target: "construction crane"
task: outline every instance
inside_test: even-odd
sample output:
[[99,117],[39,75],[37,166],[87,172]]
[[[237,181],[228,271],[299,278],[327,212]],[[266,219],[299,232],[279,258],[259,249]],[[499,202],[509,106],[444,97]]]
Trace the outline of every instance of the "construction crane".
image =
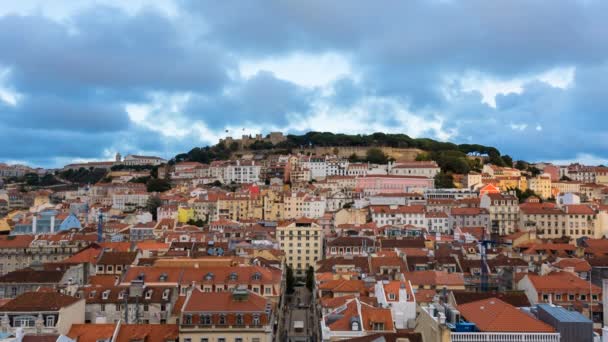
[[484,228],[481,241],[479,241],[480,257],[481,276],[480,281],[480,292],[488,292],[489,288],[489,284],[488,273],[489,267],[487,261],[487,249],[495,244],[495,241],[486,238],[486,231]]

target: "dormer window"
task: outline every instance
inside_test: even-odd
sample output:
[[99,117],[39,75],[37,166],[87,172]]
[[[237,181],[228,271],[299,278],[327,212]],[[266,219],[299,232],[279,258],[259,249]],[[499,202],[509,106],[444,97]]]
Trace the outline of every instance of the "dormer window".
[[222,313],[219,317],[219,323],[217,324],[221,325],[225,325],[226,323],[226,316],[223,314]]
[[244,323],[244,321],[243,314],[237,314],[236,317],[236,324],[239,325],[243,325]]
[[168,299],[170,292],[170,290],[169,289],[165,289],[163,292],[162,298],[164,299]]
[[121,291],[118,296],[119,299],[124,299],[125,292],[123,291]]
[[91,291],[89,294],[89,298],[94,298],[96,294],[96,291]]
[[145,299],[150,299],[152,295],[153,291],[154,290],[150,290],[146,291],[145,295]]
[[238,278],[238,276],[236,272],[232,272],[229,277],[231,281],[236,281]]
[[379,331],[383,331],[384,329],[384,323],[382,322],[374,322],[373,325],[373,330]]
[[260,316],[257,314],[255,314],[254,316],[253,314],[252,325],[256,326],[260,325]]
[[168,276],[167,273],[162,273],[159,278],[160,281],[163,282],[167,281]]
[[389,293],[388,298],[390,299],[388,300],[395,301],[396,299],[396,295],[393,293]]
[[360,326],[359,322],[355,320],[351,324],[351,330],[354,331],[358,331],[360,330]]
[[104,300],[108,299],[110,292],[110,290],[107,290],[103,292],[102,295],[102,299],[104,299]]
[[214,279],[214,274],[212,272],[208,272],[205,276],[205,280],[209,281]]
[[255,272],[252,277],[253,280],[261,280],[261,274],[259,272]]

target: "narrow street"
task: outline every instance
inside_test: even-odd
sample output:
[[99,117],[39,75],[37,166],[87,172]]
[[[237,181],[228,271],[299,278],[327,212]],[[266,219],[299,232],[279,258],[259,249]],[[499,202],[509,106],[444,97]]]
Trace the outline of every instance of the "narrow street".
[[318,341],[318,318],[315,317],[314,300],[312,295],[306,287],[296,287],[294,294],[285,297],[285,302],[282,313],[282,323],[278,329],[276,341],[303,342]]

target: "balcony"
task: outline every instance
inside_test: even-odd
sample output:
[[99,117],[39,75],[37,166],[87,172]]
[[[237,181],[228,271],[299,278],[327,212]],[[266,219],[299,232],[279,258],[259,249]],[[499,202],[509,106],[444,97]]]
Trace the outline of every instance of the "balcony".
[[560,342],[560,333],[503,333],[481,332],[451,332],[451,341],[454,342],[522,342]]

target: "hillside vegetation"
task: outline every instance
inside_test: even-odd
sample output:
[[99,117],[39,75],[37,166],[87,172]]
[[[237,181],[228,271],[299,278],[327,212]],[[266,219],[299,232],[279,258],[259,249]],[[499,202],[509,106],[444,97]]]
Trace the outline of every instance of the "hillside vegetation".
[[[444,172],[464,174],[472,170],[477,170],[481,169],[481,163],[476,158],[468,158],[466,154],[485,155],[490,163],[502,166],[509,163],[511,158],[507,156],[501,156],[499,150],[493,147],[476,144],[456,144],[449,142],[442,142],[427,138],[412,138],[404,134],[397,134],[375,133],[367,135],[360,135],[336,134],[328,132],[309,132],[302,135],[288,134],[285,141],[274,145],[268,141],[254,143],[246,147],[247,150],[256,151],[263,153],[289,153],[304,150],[309,147],[321,146],[326,147],[344,147],[349,146],[368,147],[416,148],[425,151],[417,156],[417,160],[435,160]],[[207,163],[217,160],[228,160],[239,148],[238,144],[234,143],[229,146],[222,143],[213,146],[197,147],[186,153],[179,154],[169,162],[193,161]],[[374,161],[383,159],[374,154]]]

